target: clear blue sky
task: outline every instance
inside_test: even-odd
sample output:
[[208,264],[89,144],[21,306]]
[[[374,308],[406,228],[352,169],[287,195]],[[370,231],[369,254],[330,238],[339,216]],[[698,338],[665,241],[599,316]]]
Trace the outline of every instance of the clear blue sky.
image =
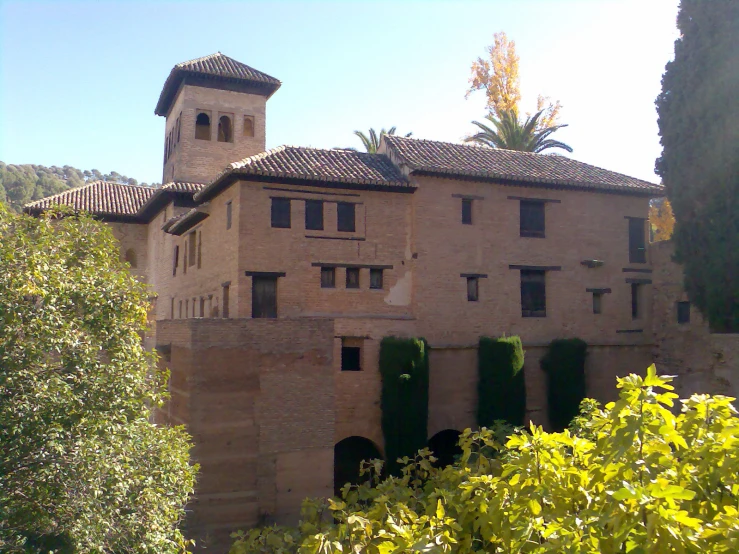
[[174,64],[219,51],[280,79],[284,84],[267,105],[267,148],[285,144],[321,147],[360,146],[352,130],[393,126],[420,138],[457,141],[473,130],[469,121],[485,117],[482,92],[465,101],[471,63],[501,30],[517,42],[524,108],[530,111],[539,92],[563,102],[562,121],[570,125],[556,136],[571,145],[576,159],[655,182],[654,161],[660,150],[654,103],[666,61],[672,58],[678,0],[540,0],[344,2],[94,1],[77,2],[0,0],[0,160],[9,163],[67,164],[83,169],[114,170],[144,182],[161,181],[164,118],[152,114],[165,78]]

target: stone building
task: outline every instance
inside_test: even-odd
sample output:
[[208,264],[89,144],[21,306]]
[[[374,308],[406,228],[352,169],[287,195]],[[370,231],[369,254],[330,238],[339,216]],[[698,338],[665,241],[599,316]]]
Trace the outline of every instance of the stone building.
[[[335,468],[383,449],[378,361],[380,339],[387,336],[425,337],[430,345],[429,440],[437,442],[475,424],[477,371],[476,350],[479,336],[521,335],[526,351],[527,412],[534,422],[546,424],[545,380],[538,363],[549,341],[577,336],[588,343],[587,394],[605,401],[615,397],[615,375],[644,370],[657,352],[662,360],[670,357],[654,343],[652,296],[655,262],[665,260],[661,246],[655,253],[645,239],[649,199],[663,194],[663,187],[566,158],[391,136],[384,136],[378,154],[284,146],[265,151],[266,103],[282,84],[276,79],[219,53],[175,66],[166,81],[154,113],[166,118],[162,188],[154,189],[96,182],[27,205],[30,214],[62,204],[90,212],[109,222],[133,271],[150,285],[156,299],[153,343],[160,350],[162,365],[171,369],[171,399],[161,418],[165,423],[186,424],[196,444],[192,454],[202,469],[187,529],[204,546],[226,544],[229,531],[266,521],[294,521],[303,497],[332,494]],[[660,318],[667,308],[655,302]]]

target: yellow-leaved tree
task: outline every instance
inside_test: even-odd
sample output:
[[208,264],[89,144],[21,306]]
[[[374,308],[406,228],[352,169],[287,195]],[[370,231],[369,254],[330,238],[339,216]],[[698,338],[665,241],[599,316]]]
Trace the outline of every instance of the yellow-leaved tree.
[[668,199],[665,198],[660,201],[652,203],[649,210],[649,219],[653,232],[653,241],[659,241],[668,240],[672,237],[675,221],[671,205]]

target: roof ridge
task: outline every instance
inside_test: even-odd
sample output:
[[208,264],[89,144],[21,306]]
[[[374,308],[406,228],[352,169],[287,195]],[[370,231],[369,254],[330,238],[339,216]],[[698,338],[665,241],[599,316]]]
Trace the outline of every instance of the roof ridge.
[[[219,51],[215,53],[211,54],[193,59],[182,62],[176,64],[175,67],[184,67],[185,65],[206,60],[211,59],[218,56],[222,56],[227,58],[229,57]],[[231,59],[233,58],[228,58]]]

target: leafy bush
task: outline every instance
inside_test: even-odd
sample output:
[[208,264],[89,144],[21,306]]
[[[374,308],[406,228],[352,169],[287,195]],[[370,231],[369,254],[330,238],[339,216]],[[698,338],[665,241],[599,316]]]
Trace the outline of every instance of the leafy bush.
[[140,335],[145,329],[148,304],[146,287],[131,276],[120,258],[118,245],[108,227],[85,216],[39,219],[8,213],[0,203],[0,552],[61,552],[172,553],[185,551],[187,545],[177,527],[194,484],[195,467],[189,466],[189,438],[184,429],[158,426],[150,422],[151,409],[164,399],[166,377],[153,370],[154,356],[143,349]]
[[[379,478],[381,461],[363,464],[373,479],[370,484],[344,487],[341,499],[305,502],[299,528],[270,527],[237,534],[231,554],[358,552],[376,554],[416,552],[441,553],[466,553],[473,552],[539,554],[550,553],[733,553],[739,550],[739,419],[729,397],[697,395],[683,401],[680,415],[674,416],[671,378],[658,376],[653,365],[645,378],[633,375],[617,380],[621,399],[600,409],[591,404],[588,419],[579,422],[585,436],[576,436],[567,431],[549,434],[537,427],[515,433],[502,445],[490,430],[465,431],[460,441],[464,454],[457,464],[436,470],[426,450],[406,462],[401,477]],[[486,448],[500,451],[496,458],[481,454]]]
[[541,361],[541,367],[547,376],[547,394],[549,423],[554,431],[560,431],[566,428],[577,414],[580,403],[585,397],[586,392],[585,371],[585,361],[587,353],[587,344],[579,339],[558,339],[551,342],[547,352]]
[[396,473],[401,469],[396,460],[405,456],[411,456],[426,444],[427,437],[429,368],[428,361],[428,347],[425,339],[386,337],[381,341],[379,364],[382,381],[381,403],[382,415],[382,427],[389,472]]
[[497,338],[480,337],[478,351],[478,393],[477,422],[479,427],[489,427],[497,420],[503,420],[514,426],[524,426],[526,399],[524,375],[524,353],[520,338],[514,336]]

